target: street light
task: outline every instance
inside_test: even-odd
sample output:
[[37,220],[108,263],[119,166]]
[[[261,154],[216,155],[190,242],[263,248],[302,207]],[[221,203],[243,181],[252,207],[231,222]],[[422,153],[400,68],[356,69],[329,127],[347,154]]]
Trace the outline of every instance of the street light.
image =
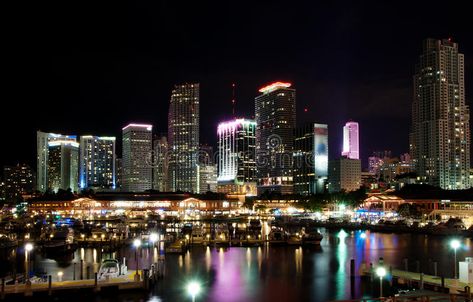
[[135,248],[135,256],[136,268],[135,279],[138,279],[139,277],[139,264],[137,255],[137,251],[138,249],[141,245],[141,240],[137,238],[133,241],[133,245]]
[[29,280],[29,258],[30,258],[29,254],[33,249],[33,244],[31,243],[26,243],[24,247],[25,251],[26,269],[26,277],[27,283]]
[[201,288],[200,284],[194,281],[193,281],[189,283],[187,287],[187,290],[189,294],[192,298],[192,302],[195,302],[195,297],[200,293],[201,289]]
[[58,281],[61,282],[62,281],[63,273],[64,272],[60,271],[57,273],[58,279]]
[[380,297],[384,296],[383,295],[383,291],[382,280],[383,278],[386,274],[386,269],[383,267],[379,267],[376,269],[376,273],[377,275],[380,279]]
[[151,233],[149,238],[151,243],[152,243],[153,247],[154,245],[158,240],[158,234],[156,233]]
[[454,277],[456,280],[457,276],[457,250],[461,245],[460,241],[456,239],[453,239],[450,243],[451,248],[454,250]]

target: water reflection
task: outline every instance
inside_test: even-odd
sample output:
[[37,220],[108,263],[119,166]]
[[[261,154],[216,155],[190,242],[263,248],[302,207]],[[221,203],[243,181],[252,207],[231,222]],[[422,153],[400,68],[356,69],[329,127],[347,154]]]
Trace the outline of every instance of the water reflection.
[[[453,276],[453,252],[449,247],[449,238],[409,234],[384,234],[358,231],[349,233],[344,230],[336,231],[319,230],[325,235],[320,248],[294,247],[289,246],[273,247],[266,246],[247,248],[238,247],[222,248],[193,246],[190,252],[183,255],[165,255],[166,263],[165,278],[159,282],[150,301],[186,301],[185,285],[188,280],[197,279],[203,284],[203,292],[198,301],[305,301],[320,301],[369,297],[371,293],[371,284],[362,282],[359,277],[350,279],[350,260],[354,258],[356,265],[356,273],[362,264],[377,263],[382,256],[385,263],[402,269],[404,265],[403,259],[407,257],[410,269],[415,271],[418,259],[420,269],[427,273],[433,273],[433,262],[438,261],[438,272],[448,277]],[[110,257],[110,253],[104,253],[96,249],[85,248],[68,255],[55,255],[48,258],[33,250],[30,259],[31,271],[51,274],[56,279],[58,271],[63,271],[63,280],[90,276],[98,270],[102,259]],[[5,252],[0,265],[3,275],[14,270],[19,273],[24,272],[26,259],[23,250]],[[147,267],[159,259],[159,247],[141,248],[138,254],[140,268]],[[134,248],[116,251],[112,256],[121,259],[126,258],[129,269],[134,270],[136,266]],[[463,260],[465,256],[472,256],[471,247],[471,239],[463,239],[461,248],[457,250],[458,259]],[[132,300],[149,300],[148,294],[134,293]],[[131,300],[119,297],[113,302]]]

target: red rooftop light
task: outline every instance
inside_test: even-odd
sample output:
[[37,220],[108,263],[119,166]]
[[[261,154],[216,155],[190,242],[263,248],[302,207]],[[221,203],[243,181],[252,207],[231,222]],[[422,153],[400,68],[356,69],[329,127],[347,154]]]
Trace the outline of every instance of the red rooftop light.
[[259,92],[266,93],[273,91],[279,88],[287,88],[292,86],[292,84],[287,82],[275,82],[273,83],[272,83],[259,89]]

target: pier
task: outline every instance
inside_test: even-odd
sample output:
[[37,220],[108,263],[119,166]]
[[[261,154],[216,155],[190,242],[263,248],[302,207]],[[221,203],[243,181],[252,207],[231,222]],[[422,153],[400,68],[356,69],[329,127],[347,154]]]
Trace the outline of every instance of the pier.
[[99,280],[96,272],[94,279],[58,281],[52,281],[52,276],[48,275],[48,282],[32,283],[24,282],[26,283],[10,284],[7,285],[4,278],[2,279],[0,295],[1,300],[40,295],[52,296],[58,293],[64,294],[70,292],[89,292],[96,293],[107,290],[113,291],[142,290],[147,290],[163,276],[163,267],[157,263],[152,265],[150,269],[138,270],[129,270],[126,275],[106,280]]

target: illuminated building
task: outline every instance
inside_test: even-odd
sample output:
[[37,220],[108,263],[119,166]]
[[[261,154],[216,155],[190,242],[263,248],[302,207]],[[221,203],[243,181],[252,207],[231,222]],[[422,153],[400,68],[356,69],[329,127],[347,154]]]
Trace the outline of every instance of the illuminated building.
[[328,125],[324,124],[309,123],[301,127],[296,128],[295,132],[294,147],[294,161],[293,165],[294,169],[294,193],[304,195],[324,193],[328,174]]
[[79,181],[79,185],[81,189],[91,188],[98,189],[115,189],[116,181],[116,167],[115,165],[116,159],[115,155],[116,137],[101,137],[88,135],[86,136],[80,136],[80,158]]
[[348,121],[343,128],[343,148],[342,155],[350,159],[359,159],[359,126],[358,122]]
[[36,175],[37,179],[37,190],[41,192],[45,192],[48,188],[48,172],[49,152],[48,143],[54,141],[67,141],[76,142],[76,135],[64,135],[60,134],[48,133],[37,131],[37,171]]
[[292,83],[275,82],[260,89],[261,94],[255,98],[256,140],[258,194],[262,194],[266,191],[271,192],[277,192],[283,194],[289,194],[293,193],[293,174],[292,167],[294,135],[294,131],[296,123],[296,89],[290,88]]
[[166,136],[162,136],[154,140],[154,147],[153,182],[153,189],[162,192],[166,192],[169,190],[168,185],[168,142]]
[[139,192],[152,189],[152,125],[142,124],[130,124],[122,129],[123,140],[122,165],[122,190],[128,192]]
[[175,85],[171,95],[168,119],[169,160],[169,168],[168,172],[169,176],[169,185],[170,191],[197,192],[197,160],[199,148],[199,84],[184,84],[180,85]]
[[56,192],[60,189],[65,190],[71,189],[72,192],[78,192],[79,159],[79,143],[72,141],[62,140],[56,140],[48,142],[48,168],[47,172],[48,188],[55,192]]
[[199,163],[197,167],[198,175],[197,193],[203,194],[209,191],[212,192],[217,192],[217,165],[213,164],[209,164]]
[[423,51],[419,58],[414,77],[414,97],[412,105],[412,120],[410,138],[410,151],[416,171],[421,182],[447,189],[469,189],[470,149],[470,124],[469,108],[465,103],[464,66],[464,56],[458,52],[458,44],[453,42],[449,39],[440,40],[426,39],[423,44]]
[[359,160],[343,157],[338,159],[329,161],[328,188],[330,193],[344,191],[348,192],[358,190],[361,186],[361,161]]
[[220,123],[217,128],[218,140],[218,177],[217,179],[219,192],[226,193],[237,193],[255,195],[256,179],[256,155],[255,151],[256,137],[256,121],[245,119],[235,119],[230,121]]
[[34,173],[30,166],[23,164],[18,164],[14,166],[5,166],[3,172],[4,178],[4,191],[5,197],[7,201],[13,201],[17,198],[22,196],[22,195],[31,193],[35,190],[34,185]]

